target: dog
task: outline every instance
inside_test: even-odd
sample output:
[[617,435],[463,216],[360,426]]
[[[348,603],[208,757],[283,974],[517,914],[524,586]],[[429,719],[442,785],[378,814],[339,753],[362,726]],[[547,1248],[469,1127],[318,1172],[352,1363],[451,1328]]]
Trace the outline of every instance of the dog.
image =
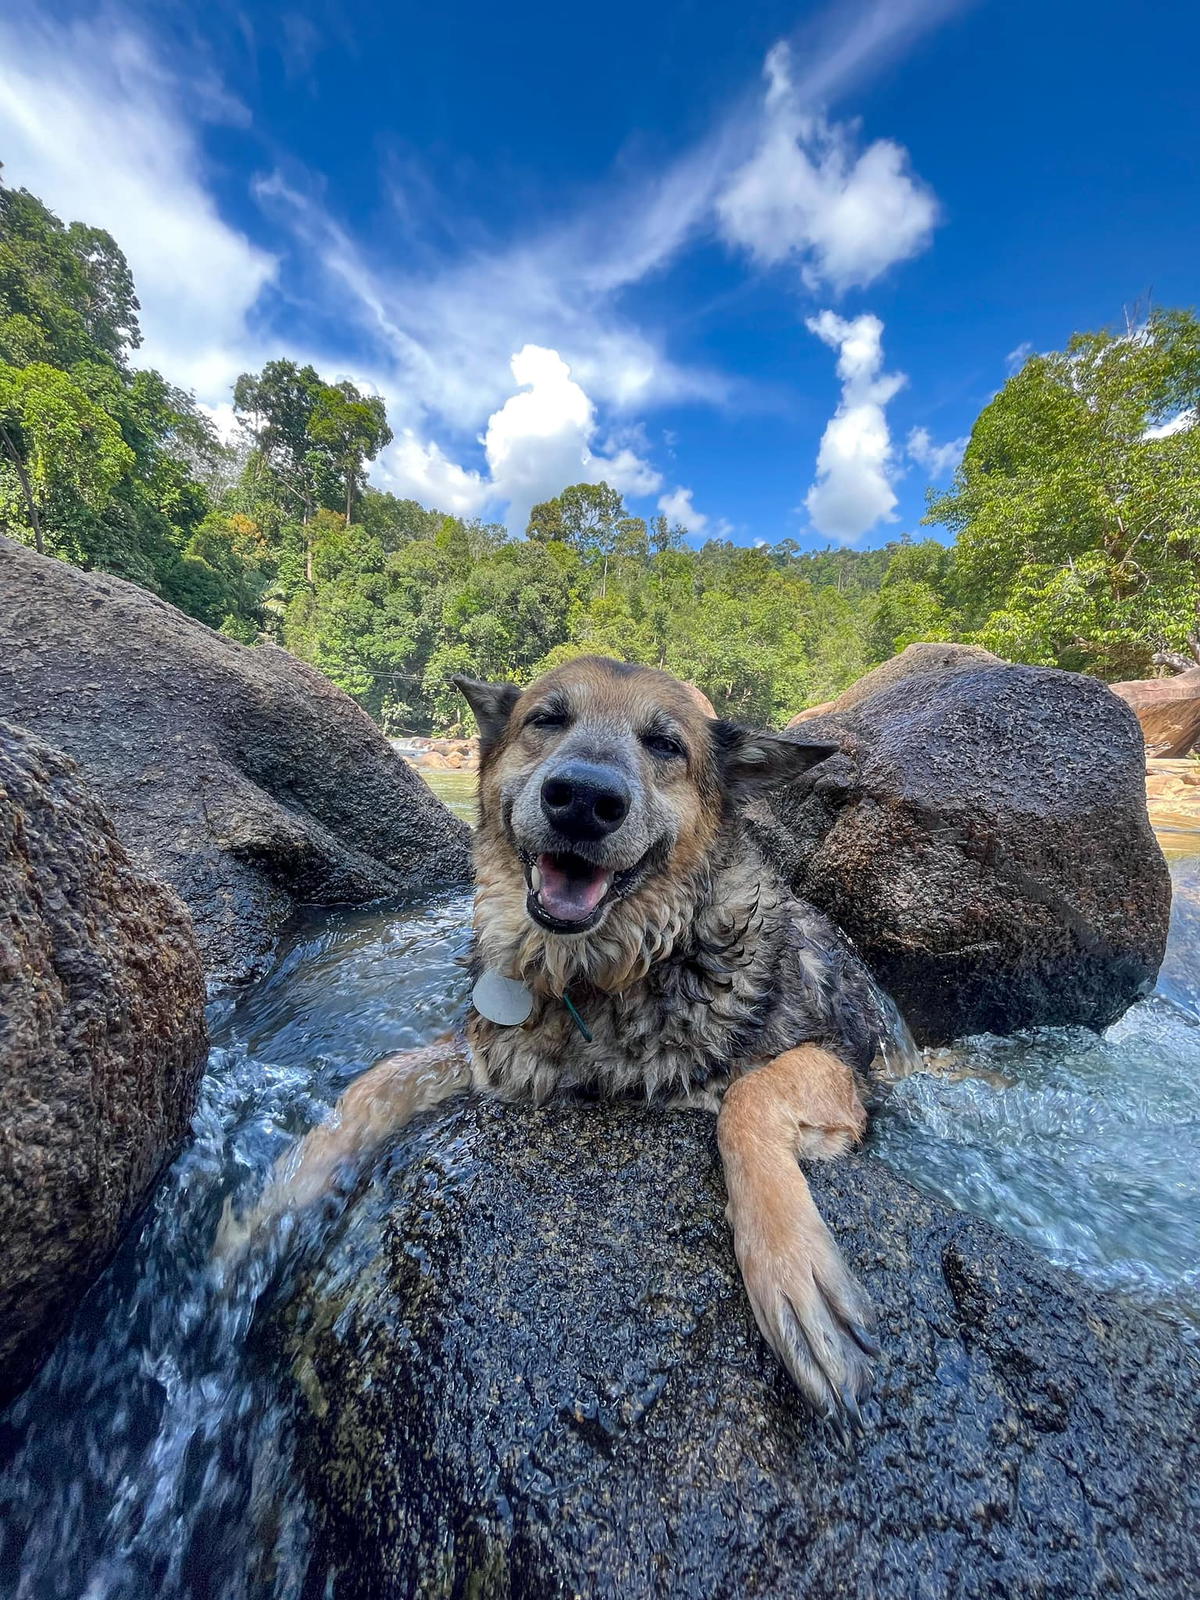
[[823,915],[794,896],[757,846],[745,813],[750,797],[795,780],[835,752],[835,746],[779,736],[705,715],[689,687],[659,670],[592,655],[556,668],[526,688],[455,678],[480,726],[480,762],[471,1007],[463,1038],[384,1059],[351,1086],[330,1122],[315,1128],[285,1160],[248,1220],[225,1215],[224,1246],[247,1239],[268,1218],[311,1202],[409,1117],[462,1089],[533,1102],[564,1092],[604,1098],[628,1097],[715,1110],[736,1257],[757,1325],[812,1409],[842,1436],[859,1429],[877,1346],[870,1300],[848,1271],[815,1205],[797,1158],[834,1158],[862,1140],[869,1073],[885,1027],[876,989],[847,942]]

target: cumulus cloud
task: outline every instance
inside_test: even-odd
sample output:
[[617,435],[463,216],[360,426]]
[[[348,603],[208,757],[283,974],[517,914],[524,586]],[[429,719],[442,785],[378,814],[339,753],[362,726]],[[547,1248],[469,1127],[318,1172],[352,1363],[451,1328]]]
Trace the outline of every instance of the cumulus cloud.
[[458,514],[476,513],[489,503],[506,506],[506,522],[512,532],[523,532],[533,503],[552,497],[571,483],[604,481],[623,495],[644,496],[661,487],[661,475],[628,444],[606,454],[594,447],[597,431],[595,406],[556,350],[527,343],[510,358],[510,372],[518,387],[490,417],[481,441],[488,473],[465,469],[448,459],[436,443],[422,443],[411,430],[405,430],[386,453],[381,464],[388,484],[400,492]]
[[809,329],[838,353],[837,371],[843,385],[840,403],[824,432],[818,454],[816,479],[804,502],[816,531],[843,544],[853,543],[881,521],[894,521],[897,499],[892,486],[893,452],[885,407],[907,380],[902,374],[884,374],[882,345],[883,323],[869,312],[847,321],[827,309],[806,322]]
[[781,42],[768,54],[761,137],[752,155],[732,176],[717,199],[716,210],[722,236],[766,266],[796,263],[808,288],[827,286],[838,292],[872,283],[892,265],[925,248],[937,219],[938,206],[930,190],[911,173],[905,149],[883,138],[860,150],[856,124],[830,122],[804,102],[793,81],[791,47]]
[[958,465],[969,441],[967,437],[960,437],[940,445],[935,444],[928,430],[919,425],[910,431],[906,444],[907,454],[915,463],[923,468],[932,479],[942,478],[952,472]]
[[428,507],[460,516],[470,516],[479,513],[492,497],[490,487],[480,472],[466,469],[448,458],[436,442],[420,440],[411,428],[400,430],[381,458],[374,475],[380,485],[404,498],[413,498]]
[[[112,233],[130,261],[142,307],[143,348],[138,358],[214,403],[224,398],[243,361],[249,314],[276,273],[276,260],[222,220],[212,199],[195,138],[181,114],[185,91],[135,33],[109,17],[54,27],[16,10],[0,22],[0,142],[9,181],[28,187],[64,218],[102,226]],[[241,109],[199,72],[187,88],[196,118],[237,120]]]
[[1185,409],[1163,423],[1148,427],[1143,434],[1145,440],[1159,440],[1171,437],[1181,432],[1188,431],[1200,423],[1200,416],[1195,409]]
[[693,490],[680,486],[658,498],[658,508],[672,523],[676,523],[685,528],[688,533],[699,534],[708,526],[709,518],[694,507],[693,500]]

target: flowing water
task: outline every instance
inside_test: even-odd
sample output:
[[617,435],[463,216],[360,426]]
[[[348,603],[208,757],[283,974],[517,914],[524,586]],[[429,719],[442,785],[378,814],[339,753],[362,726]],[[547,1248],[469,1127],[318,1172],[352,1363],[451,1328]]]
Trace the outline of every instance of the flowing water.
[[[286,1266],[271,1258],[254,1262],[225,1287],[208,1259],[224,1197],[256,1180],[362,1068],[387,1051],[424,1041],[447,1028],[464,1003],[469,900],[461,896],[426,906],[324,912],[298,922],[269,977],[212,1005],[213,1050],[189,1146],[163,1181],[139,1228],[91,1294],[38,1380],[0,1420],[0,1596],[14,1600],[293,1600],[303,1585],[307,1532],[287,1428],[283,1375],[260,1313],[286,1290]],[[1200,984],[1200,835],[1170,841],[1177,888],[1171,946],[1157,992],[1101,1037],[1054,1029],[1012,1039],[979,1038],[927,1056],[892,1085],[874,1120],[874,1147],[901,1174],[1024,1238],[1053,1260],[1168,1311],[1189,1339],[1200,1329]],[[462,815],[469,811],[473,779],[455,771],[431,780]]]

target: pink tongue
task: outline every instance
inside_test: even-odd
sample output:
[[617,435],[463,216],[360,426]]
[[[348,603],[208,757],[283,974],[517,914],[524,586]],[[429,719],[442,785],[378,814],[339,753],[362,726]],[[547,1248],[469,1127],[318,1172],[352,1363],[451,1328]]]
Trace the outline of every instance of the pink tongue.
[[598,907],[608,889],[611,875],[601,868],[592,868],[584,875],[569,873],[557,865],[552,855],[541,854],[537,863],[541,878],[539,897],[542,906],[552,916],[564,921],[583,921]]

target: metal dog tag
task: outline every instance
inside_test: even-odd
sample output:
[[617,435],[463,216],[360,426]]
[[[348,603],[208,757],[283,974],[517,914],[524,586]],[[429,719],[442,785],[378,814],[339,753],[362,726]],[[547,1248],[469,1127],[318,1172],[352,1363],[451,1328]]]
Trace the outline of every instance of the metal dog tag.
[[499,1025],[514,1026],[524,1023],[533,1011],[533,994],[524,984],[506,977],[494,969],[489,969],[480,976],[472,990],[472,1005],[481,1016]]

